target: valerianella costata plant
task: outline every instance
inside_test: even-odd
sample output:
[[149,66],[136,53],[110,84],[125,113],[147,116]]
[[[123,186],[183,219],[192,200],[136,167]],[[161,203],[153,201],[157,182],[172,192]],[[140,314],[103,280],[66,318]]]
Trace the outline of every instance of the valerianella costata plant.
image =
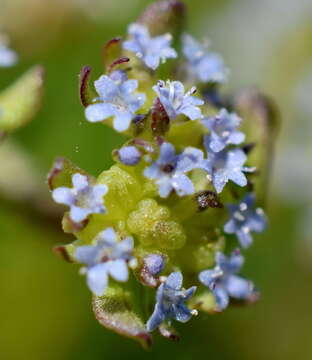
[[73,243],[56,248],[67,260],[81,265],[81,271],[93,296],[93,310],[100,323],[118,333],[138,340],[147,348],[151,343],[151,333],[158,329],[162,335],[176,340],[177,336],[172,326],[173,321],[186,323],[201,312],[213,313],[223,311],[234,302],[253,303],[259,295],[254,283],[241,275],[244,259],[241,249],[245,250],[252,244],[254,234],[264,231],[268,221],[259,203],[263,202],[269,157],[272,157],[272,109],[268,100],[254,91],[245,92],[236,97],[224,97],[219,90],[220,85],[228,80],[229,71],[221,58],[183,29],[185,9],[181,1],[161,1],[151,5],[135,23],[129,24],[126,39],[115,38],[108,42],[104,49],[106,72],[90,85],[90,67],[83,67],[80,79],[80,94],[87,122],[100,122],[127,136],[128,140],[121,148],[113,151],[114,165],[96,178],[63,158],[57,159],[48,177],[53,199],[68,208],[63,219],[63,230],[76,236]]

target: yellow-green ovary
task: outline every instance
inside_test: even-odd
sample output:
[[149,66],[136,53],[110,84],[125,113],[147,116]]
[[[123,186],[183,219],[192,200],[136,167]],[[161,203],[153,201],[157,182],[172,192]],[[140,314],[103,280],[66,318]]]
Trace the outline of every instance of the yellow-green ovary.
[[166,250],[175,250],[181,248],[185,244],[186,238],[183,227],[178,223],[171,219],[170,211],[167,207],[159,205],[154,199],[144,199],[138,203],[137,209],[131,212],[127,220],[127,225],[131,233],[135,235],[143,246],[146,247],[156,248]]

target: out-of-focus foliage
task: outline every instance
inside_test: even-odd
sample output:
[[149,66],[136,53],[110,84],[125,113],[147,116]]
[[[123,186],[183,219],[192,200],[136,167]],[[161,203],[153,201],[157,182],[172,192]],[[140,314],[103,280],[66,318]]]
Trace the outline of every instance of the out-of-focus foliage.
[[21,77],[14,83],[0,93],[0,131],[7,133],[12,132],[27,124],[36,114],[41,103],[43,88],[43,70],[39,65],[29,71]]
[[[65,242],[67,237],[59,231],[60,218],[41,188],[39,197],[34,198],[34,184],[45,184],[45,175],[57,153],[70,158],[78,165],[95,174],[111,164],[111,150],[122,143],[123,139],[105,127],[85,122],[77,95],[78,74],[82,65],[87,64],[94,68],[94,73],[99,73],[103,66],[98,56],[104,43],[116,34],[124,33],[127,24],[149,1],[53,1],[49,3],[37,0],[1,0],[0,23],[12,39],[12,45],[19,53],[22,62],[17,66],[0,72],[0,89],[5,88],[33,63],[40,63],[47,69],[45,105],[35,120],[10,138],[11,146],[4,144],[0,153],[1,165],[11,168],[16,182],[11,191],[25,189],[22,197],[9,196],[5,187],[0,184],[0,251],[2,258],[0,267],[1,317],[0,341],[1,357],[6,360],[25,359],[86,360],[110,356],[116,359],[135,356],[144,359],[147,355],[138,346],[104,330],[95,322],[91,309],[86,308],[90,296],[83,281],[77,280],[77,269],[59,260],[50,250],[55,244]],[[311,316],[312,234],[304,232],[298,221],[306,208],[311,207],[311,191],[308,186],[299,185],[304,179],[309,186],[312,175],[308,170],[311,154],[311,141],[309,135],[311,112],[308,92],[312,85],[311,68],[312,51],[311,46],[312,5],[310,0],[295,1],[289,0],[260,1],[240,0],[205,1],[187,0],[190,12],[189,25],[198,35],[203,33],[213,41],[214,48],[224,55],[232,72],[229,88],[255,83],[264,92],[273,95],[280,106],[284,125],[281,133],[274,185],[270,196],[271,220],[270,229],[262,239],[257,239],[249,253],[246,275],[252,277],[261,289],[263,297],[256,306],[246,309],[232,309],[226,313],[203,320],[193,320],[195,337],[184,336],[185,327],[179,329],[183,338],[180,343],[167,343],[160,338],[149,358],[157,359],[161,356],[188,359],[198,356],[213,357],[220,359],[289,360],[312,357],[310,317]],[[27,176],[17,164],[10,146],[18,149],[37,171]],[[20,187],[17,181],[22,178]]]

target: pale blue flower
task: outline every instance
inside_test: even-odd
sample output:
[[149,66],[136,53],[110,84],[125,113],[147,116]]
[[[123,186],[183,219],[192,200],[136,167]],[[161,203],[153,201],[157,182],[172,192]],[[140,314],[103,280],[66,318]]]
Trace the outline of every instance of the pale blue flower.
[[165,320],[174,319],[180,322],[184,323],[188,321],[194,313],[184,303],[193,295],[196,290],[196,285],[186,290],[182,289],[182,285],[183,279],[181,272],[172,272],[168,277],[165,282],[160,285],[157,291],[155,308],[153,313],[146,325],[148,331],[152,331],[162,324]]
[[236,275],[240,270],[244,262],[244,258],[241,254],[238,249],[233,251],[230,257],[226,257],[223,253],[219,252],[216,253],[216,265],[214,269],[201,271],[199,275],[199,280],[212,291],[215,297],[218,311],[222,311],[228,306],[230,297],[242,300],[251,298],[255,291],[253,283],[237,275]]
[[252,239],[251,232],[261,232],[265,230],[267,223],[266,216],[261,208],[255,208],[255,194],[247,194],[241,202],[237,204],[229,204],[228,207],[231,217],[229,221],[224,225],[224,231],[229,234],[236,234],[237,237],[241,245],[245,248],[249,247],[252,243]]
[[155,181],[158,186],[158,189],[160,197],[166,198],[174,189],[179,196],[191,195],[195,192],[193,182],[184,174],[190,171],[197,167],[203,160],[203,153],[201,150],[191,147],[186,148],[181,154],[177,155],[172,144],[165,142],[160,146],[160,154],[158,160],[144,170],[144,176]]
[[128,32],[131,38],[130,40],[123,42],[123,48],[134,53],[137,57],[143,61],[146,66],[154,70],[159,66],[160,62],[165,62],[169,58],[176,58],[177,54],[175,50],[170,46],[171,44],[172,37],[170,34],[166,34],[159,36],[151,37],[148,30],[146,26],[137,23],[129,25]]
[[16,64],[18,60],[17,54],[12,50],[2,43],[0,43],[0,67],[8,67],[12,66]]
[[131,166],[138,164],[141,159],[142,155],[139,151],[135,146],[123,146],[118,152],[119,159],[123,164]]
[[171,120],[175,119],[178,115],[182,114],[191,119],[192,120],[201,119],[203,116],[199,107],[204,104],[204,101],[192,95],[197,91],[195,87],[191,88],[191,90],[185,93],[184,85],[178,81],[169,81],[165,82],[160,80],[153,88],[153,89],[157,94],[168,115]]
[[87,274],[87,282],[88,286],[93,293],[99,296],[103,295],[108,285],[108,277],[110,276],[115,280],[121,282],[126,282],[128,279],[128,265],[129,261],[133,260],[132,254],[133,248],[133,237],[126,237],[125,239],[118,241],[116,231],[112,228],[107,228],[107,229],[98,234],[93,245],[80,246],[76,248],[75,257],[78,262],[87,265],[83,272]]
[[101,213],[105,213],[106,209],[103,203],[103,197],[107,192],[109,188],[105,185],[91,185],[87,177],[78,173],[77,173],[72,176],[72,180],[73,188],[63,187],[59,187],[52,191],[52,195],[53,199],[58,203],[64,204],[70,207],[69,215],[72,221],[76,222],[80,222],[84,220],[91,214]]
[[95,99],[96,103],[90,105],[86,108],[85,113],[87,120],[91,122],[99,122],[109,118],[114,118],[113,123],[114,129],[120,132],[124,131],[128,129],[136,111],[141,108],[144,103],[146,98],[145,94],[135,92],[138,86],[138,81],[133,79],[122,81],[123,77],[116,76],[121,74],[113,72],[113,78],[105,75],[101,76],[94,84],[97,92],[99,94],[99,98]]
[[182,38],[183,44],[183,53],[186,58],[188,62],[188,68],[190,77],[200,82],[207,82],[224,83],[227,79],[229,71],[226,67],[222,58],[219,54],[213,52],[209,52],[206,47],[201,44],[191,36],[188,34],[184,34]]
[[201,120],[203,123],[210,131],[208,139],[210,149],[214,152],[218,152],[222,150],[229,144],[233,144],[237,145],[243,142],[246,136],[241,132],[237,130],[242,120],[234,113],[230,113],[225,109],[221,109],[218,115],[214,117]]
[[202,162],[201,166],[208,174],[217,192],[217,193],[221,193],[224,187],[227,183],[230,180],[242,187],[247,185],[247,179],[244,172],[246,172],[254,170],[243,166],[247,159],[246,154],[242,150],[237,148],[231,149],[225,149],[217,153],[215,153],[210,150],[209,141],[206,141],[205,144],[207,150],[208,158]]

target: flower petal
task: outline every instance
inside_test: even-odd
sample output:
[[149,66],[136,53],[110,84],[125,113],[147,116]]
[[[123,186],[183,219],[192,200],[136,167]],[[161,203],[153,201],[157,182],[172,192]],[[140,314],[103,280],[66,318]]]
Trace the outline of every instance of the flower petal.
[[95,246],[89,245],[85,245],[87,246],[78,246],[76,249],[75,253],[75,257],[79,263],[85,264],[89,266],[95,265],[97,257],[98,252],[98,248]]
[[178,290],[182,287],[183,279],[182,273],[180,272],[172,272],[168,277],[165,283],[166,285],[173,289]]
[[246,186],[247,184],[247,179],[243,172],[239,171],[232,171],[234,172],[230,172],[228,176],[230,180],[231,180],[238,185],[242,187]]
[[79,191],[84,189],[88,187],[89,185],[87,176],[83,175],[79,173],[77,173],[72,176],[72,183],[74,188]]
[[200,282],[211,289],[212,289],[214,284],[216,280],[216,271],[214,270],[204,270],[199,273],[199,278]]
[[162,177],[161,179],[157,180],[157,183],[160,197],[165,198],[170,194],[173,189],[172,183],[170,177],[166,176],[167,177]]
[[227,144],[218,137],[214,137],[213,134],[210,138],[209,145],[210,149],[214,152],[219,152],[223,150],[225,147],[226,145]]
[[108,281],[107,266],[105,263],[101,263],[94,266],[88,269],[87,274],[87,282],[88,286],[93,293],[98,296],[102,296],[104,293],[108,285]]
[[230,219],[224,226],[224,232],[228,234],[232,234],[236,232],[237,230],[236,222],[232,219]]
[[99,122],[111,117],[115,115],[116,111],[114,105],[107,103],[98,103],[90,105],[85,109],[85,115],[88,121],[91,122]]
[[103,199],[102,198],[108,191],[108,186],[104,184],[98,184],[92,187],[92,191],[94,196],[97,201],[102,202]]
[[70,217],[74,222],[78,223],[86,219],[91,212],[90,209],[83,208],[73,205],[70,209]]
[[96,238],[99,241],[104,243],[109,246],[114,246],[117,242],[117,236],[115,230],[111,227],[109,227],[99,233]]
[[186,148],[185,148],[179,159],[177,166],[177,171],[186,172],[187,172],[196,168],[200,166],[204,159],[204,156],[203,151],[194,147],[188,147]]
[[118,250],[122,253],[124,254],[126,253],[130,254],[132,252],[134,244],[133,238],[130,236],[128,237],[127,237],[123,240],[118,243],[117,246]]
[[192,286],[192,287],[184,291],[184,292],[183,296],[185,301],[189,299],[195,292],[197,289],[197,287],[196,286]]
[[195,191],[194,186],[192,182],[186,175],[182,174],[177,174],[172,177],[172,185],[176,192],[179,196],[184,196],[193,194]]
[[132,52],[136,54],[140,53],[141,55],[141,50],[142,50],[140,45],[134,40],[128,40],[124,42],[123,43],[123,47],[124,49]]
[[213,291],[214,296],[215,296],[217,307],[218,310],[221,311],[225,309],[228,306],[229,302],[229,297],[225,289],[221,286],[216,286]]
[[[264,231],[267,225],[267,221],[262,209],[258,208],[256,211],[256,213],[248,217],[248,225],[252,231],[259,232],[260,232]],[[258,210],[259,214],[257,212]]]
[[102,75],[99,79],[94,82],[95,88],[97,92],[100,96],[102,100],[106,100],[107,101],[111,100],[118,95],[118,87],[114,81],[109,77],[105,75]]
[[149,332],[153,331],[154,330],[164,321],[166,317],[158,303],[156,303],[154,311],[152,315],[147,322],[146,327]]
[[145,177],[149,178],[150,179],[156,179],[161,177],[161,173],[159,165],[156,163],[154,163],[148,167],[145,168],[143,173]]
[[174,147],[171,143],[165,142],[161,145],[160,150],[159,162],[161,165],[165,165],[172,162],[175,162],[176,158],[175,148]]
[[240,299],[244,299],[248,297],[252,292],[254,288],[252,282],[235,275],[231,275],[227,277],[226,281],[225,286],[229,295],[234,298]]
[[245,134],[239,131],[233,131],[229,137],[229,142],[232,144],[238,145],[242,143],[245,139]]
[[137,89],[138,85],[138,81],[135,79],[130,79],[121,84],[120,88],[122,93],[125,95],[129,95],[130,94],[136,89]]
[[185,106],[178,112],[183,114],[192,120],[194,120],[202,118],[203,116],[200,109],[194,106]]
[[221,193],[224,187],[228,181],[228,175],[225,169],[218,169],[213,175],[213,184],[217,192],[217,193]]
[[239,241],[242,246],[242,247],[247,248],[252,244],[253,240],[249,230],[250,229],[244,228],[242,230],[238,230],[236,233],[237,236]]
[[154,54],[148,54],[144,57],[144,61],[145,65],[153,70],[156,70],[160,63],[160,58],[159,54],[158,56]]
[[128,269],[127,265],[125,261],[121,259],[117,259],[117,260],[112,261],[107,264],[109,273],[116,281],[125,282],[128,280]]
[[54,189],[52,193],[53,200],[58,203],[63,204],[70,206],[74,204],[75,202],[75,197],[71,189],[66,187],[61,187]]
[[177,321],[184,323],[188,321],[192,316],[191,311],[183,304],[179,304],[175,305],[175,303],[173,306],[174,316]]
[[239,249],[237,249],[233,251],[230,258],[229,258],[227,266],[229,270],[231,273],[235,273],[239,271],[243,265],[244,263],[244,258],[242,254],[240,253]]
[[115,116],[113,124],[114,125],[114,129],[119,132],[122,132],[128,129],[132,120],[133,116],[129,111],[125,112],[118,111]]

